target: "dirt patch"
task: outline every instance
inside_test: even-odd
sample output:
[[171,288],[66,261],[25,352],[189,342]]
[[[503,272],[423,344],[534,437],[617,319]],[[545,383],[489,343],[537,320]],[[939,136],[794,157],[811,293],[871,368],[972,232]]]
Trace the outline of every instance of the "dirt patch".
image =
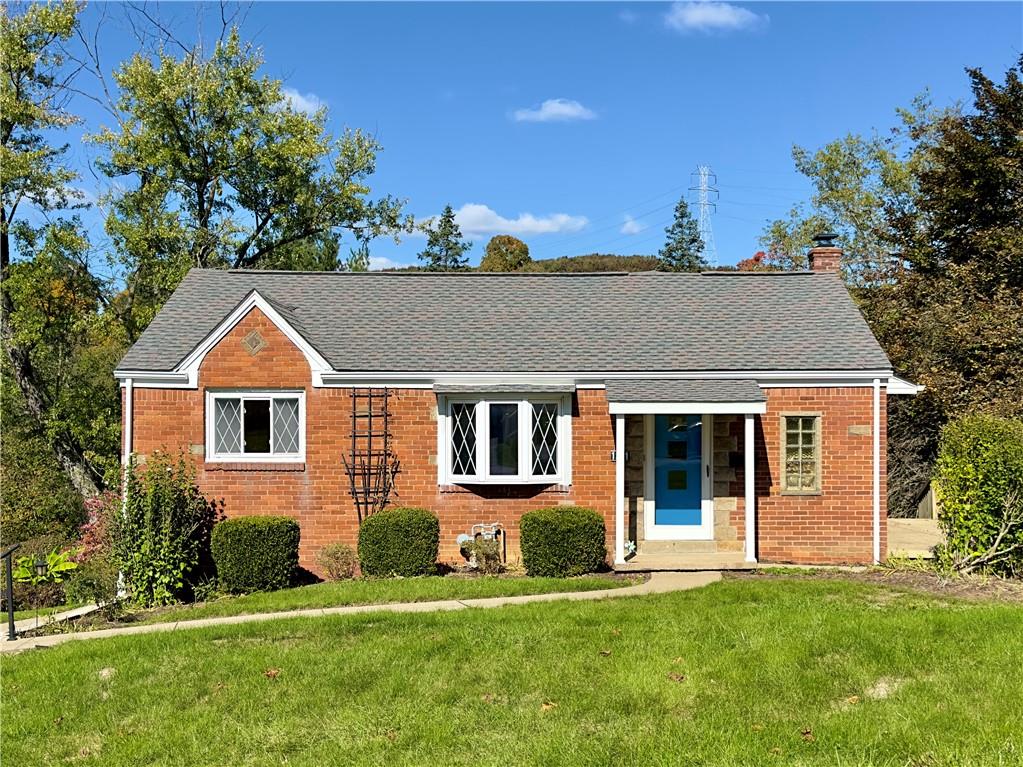
[[747,579],[800,578],[851,581],[891,587],[942,597],[951,597],[979,601],[995,601],[1023,604],[1023,581],[989,577],[944,575],[936,572],[922,569],[899,569],[878,567],[859,571],[827,570],[794,570],[790,572],[770,572],[758,571],[725,573],[726,578]]

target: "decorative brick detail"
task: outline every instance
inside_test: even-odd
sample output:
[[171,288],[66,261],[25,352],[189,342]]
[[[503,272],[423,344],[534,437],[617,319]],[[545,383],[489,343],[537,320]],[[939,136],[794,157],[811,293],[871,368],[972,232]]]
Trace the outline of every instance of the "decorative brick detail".
[[260,332],[254,329],[241,340],[241,345],[250,356],[254,356],[267,347],[268,343]]

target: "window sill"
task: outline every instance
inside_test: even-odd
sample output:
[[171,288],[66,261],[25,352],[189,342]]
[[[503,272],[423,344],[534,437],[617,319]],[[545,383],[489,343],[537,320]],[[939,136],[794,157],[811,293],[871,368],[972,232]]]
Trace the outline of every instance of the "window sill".
[[510,491],[514,489],[532,488],[539,489],[543,492],[569,494],[572,486],[553,482],[535,481],[537,482],[463,482],[437,485],[440,493],[474,493],[484,490],[504,489]]
[[209,461],[204,464],[205,470],[210,471],[287,472],[304,472],[306,467],[305,462],[235,462]]
[[823,494],[821,490],[807,491],[781,490],[777,493],[781,496],[800,497],[811,497],[820,496]]

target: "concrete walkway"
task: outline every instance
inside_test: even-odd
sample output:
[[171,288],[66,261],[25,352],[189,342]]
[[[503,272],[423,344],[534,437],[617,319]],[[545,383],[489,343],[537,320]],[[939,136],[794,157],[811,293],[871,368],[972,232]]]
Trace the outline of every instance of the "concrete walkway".
[[154,633],[305,617],[316,617],[384,612],[395,613],[420,613],[496,607],[541,602],[564,601],[583,601],[674,592],[702,587],[721,579],[721,572],[654,572],[646,582],[633,586],[595,591],[570,592],[472,599],[348,606],[241,615],[152,624],[101,630],[23,638],[0,643],[0,653],[14,653],[35,648],[51,647],[71,641],[98,639],[125,635]]
[[55,622],[74,619],[91,613],[96,611],[100,608],[94,604],[90,604],[62,612],[27,618],[15,621],[15,632],[20,633]]
[[933,548],[944,541],[936,519],[922,519],[912,518],[908,519],[890,518],[888,522],[888,556],[915,559],[929,559],[934,557]]

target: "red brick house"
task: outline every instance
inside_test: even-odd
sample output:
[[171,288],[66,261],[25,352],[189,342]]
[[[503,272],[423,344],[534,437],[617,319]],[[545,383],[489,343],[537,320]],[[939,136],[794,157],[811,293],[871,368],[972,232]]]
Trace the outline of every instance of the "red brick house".
[[509,559],[517,559],[520,514],[543,506],[572,503],[594,508],[605,517],[610,560],[617,568],[747,567],[757,562],[862,563],[881,561],[886,553],[886,398],[917,391],[897,376],[837,275],[837,249],[816,248],[807,272],[668,274],[311,273],[192,270],[116,370],[124,395],[124,453],[142,461],[154,450],[183,450],[193,458],[202,490],[224,500],[227,515],[287,514],[302,524],[302,563],[312,568],[316,551],[331,541],[355,542],[359,518],[346,468],[366,447],[353,448],[367,392],[386,393],[386,425],[376,413],[377,451],[386,433],[393,504],[426,506],[441,518],[441,560],[459,560],[457,538],[479,523],[500,523]]

